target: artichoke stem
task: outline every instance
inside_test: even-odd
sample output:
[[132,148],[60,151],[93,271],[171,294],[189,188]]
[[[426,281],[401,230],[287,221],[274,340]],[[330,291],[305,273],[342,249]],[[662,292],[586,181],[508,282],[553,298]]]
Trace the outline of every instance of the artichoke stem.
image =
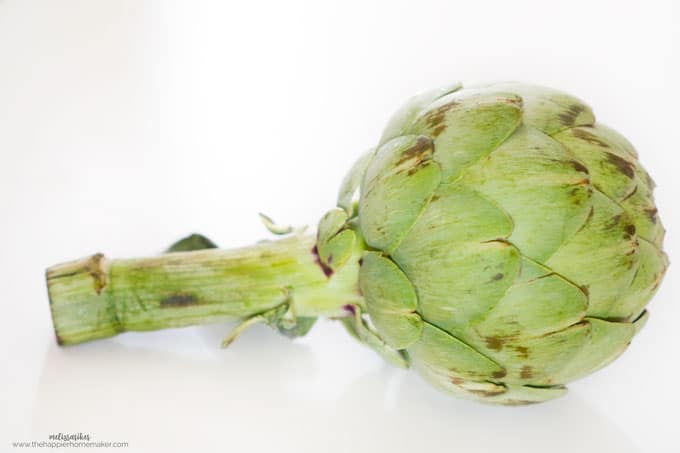
[[358,256],[354,256],[342,269],[329,276],[325,274],[313,252],[315,240],[312,236],[293,235],[277,241],[268,241],[244,248],[232,250],[213,249],[171,253],[153,257],[129,259],[107,259],[101,254],[54,266],[47,270],[46,277],[53,323],[57,341],[61,345],[70,345],[113,336],[123,331],[144,331],[209,323],[231,318],[246,318],[287,303],[296,317],[338,317],[348,315],[342,307],[347,304],[364,304],[357,287]]

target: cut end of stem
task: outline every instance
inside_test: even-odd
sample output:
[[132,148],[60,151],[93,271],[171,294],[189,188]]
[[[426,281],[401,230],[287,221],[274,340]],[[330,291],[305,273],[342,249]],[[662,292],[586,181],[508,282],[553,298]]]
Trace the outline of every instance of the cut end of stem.
[[51,313],[56,340],[59,345],[69,345],[97,339],[111,337],[120,332],[120,324],[117,318],[115,309],[111,309],[107,290],[108,280],[108,267],[106,259],[101,253],[74,261],[53,266],[46,271],[46,280]]

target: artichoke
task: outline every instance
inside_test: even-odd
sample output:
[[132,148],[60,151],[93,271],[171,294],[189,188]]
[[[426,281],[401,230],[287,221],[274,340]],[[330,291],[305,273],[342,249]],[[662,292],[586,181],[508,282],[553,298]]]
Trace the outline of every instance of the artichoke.
[[621,354],[649,317],[645,307],[658,288],[669,262],[662,249],[664,233],[652,196],[654,182],[639,163],[636,151],[623,136],[596,122],[591,109],[577,98],[551,89],[511,82],[467,89],[458,84],[417,96],[405,104],[389,121],[377,146],[359,159],[341,184],[336,207],[322,217],[315,237],[277,227],[265,217],[271,231],[289,236],[238,250],[221,250],[200,236],[190,236],[159,257],[108,261],[101,254],[48,269],[47,277],[54,325],[59,344],[74,344],[131,330],[146,330],[208,322],[231,316],[244,321],[224,343],[227,344],[252,323],[265,323],[292,337],[306,334],[319,315],[340,320],[350,333],[394,364],[417,369],[431,384],[455,395],[491,403],[521,404],[545,401],[566,393],[565,384],[605,366]]

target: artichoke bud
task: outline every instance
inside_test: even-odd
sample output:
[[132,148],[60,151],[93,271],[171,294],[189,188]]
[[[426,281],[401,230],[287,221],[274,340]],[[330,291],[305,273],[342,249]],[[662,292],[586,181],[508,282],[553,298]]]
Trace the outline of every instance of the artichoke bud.
[[591,109],[577,98],[551,89],[510,83],[465,90],[458,84],[413,98],[389,122],[377,147],[359,159],[341,185],[337,207],[320,221],[317,244],[320,262],[333,269],[345,263],[357,248],[364,248],[359,274],[359,286],[371,324],[384,344],[405,354],[410,364],[437,387],[460,396],[501,404],[523,404],[555,398],[565,393],[564,384],[595,371],[620,356],[647,318],[645,306],[657,289],[669,263],[662,249],[664,230],[654,205],[652,180],[642,167],[631,144],[616,132],[597,123]]
[[341,183],[336,205],[319,220],[316,237],[260,216],[268,231],[285,237],[234,250],[220,249],[204,236],[192,235],[172,245],[163,256],[110,260],[99,254],[50,267],[46,275],[55,334],[59,344],[70,345],[123,333],[189,325],[233,317],[243,320],[223,342],[226,347],[251,325],[265,324],[292,338],[306,334],[318,317],[339,319],[348,332],[394,365],[414,368],[436,387],[459,396],[498,404],[524,404],[556,398],[566,392],[565,384],[600,369],[620,355],[649,318],[645,307],[660,286],[669,262],[662,248],[665,232],[653,200],[654,181],[639,163],[637,151],[622,135],[596,122],[592,110],[578,98],[552,89],[510,82],[468,89],[457,83],[412,98],[389,120],[376,147],[359,158]]

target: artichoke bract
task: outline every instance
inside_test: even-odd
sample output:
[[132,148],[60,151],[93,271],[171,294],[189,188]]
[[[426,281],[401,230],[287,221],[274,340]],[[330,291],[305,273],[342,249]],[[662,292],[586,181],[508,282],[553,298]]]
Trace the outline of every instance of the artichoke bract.
[[654,183],[639,163],[636,151],[624,137],[597,122],[590,108],[577,98],[551,89],[514,82],[465,89],[459,84],[425,93],[410,100],[390,119],[376,148],[361,156],[342,183],[336,207],[322,217],[315,237],[276,227],[265,217],[272,232],[288,234],[287,238],[227,252],[199,236],[190,236],[159,257],[109,261],[100,254],[50,268],[47,275],[55,331],[60,344],[71,344],[111,336],[126,330],[147,330],[208,322],[227,317],[242,317],[243,323],[224,341],[227,345],[250,324],[265,323],[292,337],[306,334],[319,315],[340,320],[351,334],[396,365],[415,368],[434,386],[456,395],[492,403],[519,404],[546,401],[566,393],[565,384],[605,366],[621,354],[649,317],[645,308],[662,279],[669,262],[662,249],[664,233],[652,195]]

